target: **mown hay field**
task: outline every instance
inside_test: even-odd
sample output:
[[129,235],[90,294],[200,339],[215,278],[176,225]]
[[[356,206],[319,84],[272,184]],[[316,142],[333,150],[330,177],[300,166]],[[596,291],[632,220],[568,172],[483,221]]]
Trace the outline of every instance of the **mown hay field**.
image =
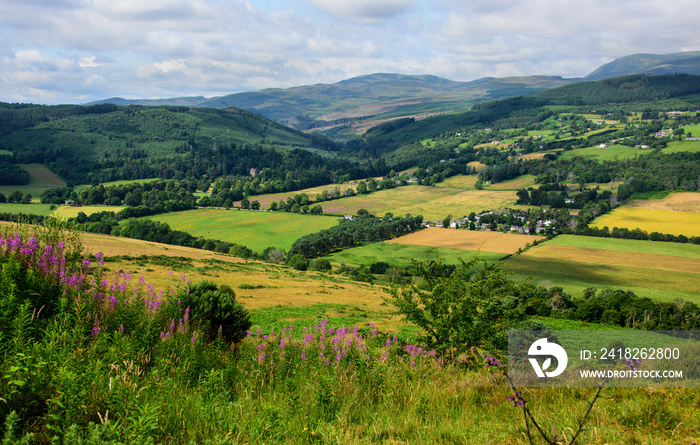
[[39,202],[39,198],[42,192],[50,188],[59,187],[66,187],[66,182],[42,164],[19,164],[23,168],[29,173],[30,179],[28,185],[6,185],[0,186],[0,192],[7,196],[16,190],[25,194],[30,193],[33,197],[33,202]]
[[402,244],[408,244],[474,251],[497,253],[505,255],[515,253],[518,249],[523,248],[537,240],[543,240],[543,236],[519,235],[496,232],[462,230],[432,227],[394,239],[391,243]]
[[371,213],[383,216],[387,211],[395,215],[422,215],[425,219],[434,220],[441,220],[450,215],[457,219],[473,212],[477,213],[488,210],[494,210],[507,207],[518,208],[514,204],[516,197],[514,191],[488,190],[466,190],[460,187],[433,187],[412,185],[393,189],[379,191],[368,195],[355,196],[322,203],[323,211],[327,213],[342,214],[354,214],[360,209],[366,209]]
[[89,215],[105,211],[108,212],[118,212],[127,207],[123,206],[68,206],[64,205],[56,208],[51,212],[51,216],[65,219],[77,217],[78,213],[82,212],[89,216]]
[[278,212],[213,209],[209,208],[176,212],[152,216],[147,218],[168,223],[173,230],[179,230],[187,232],[194,236],[203,237],[241,244],[257,252],[261,252],[268,247],[275,247],[280,249],[289,250],[294,242],[302,236],[329,228],[338,224],[339,219],[335,217]]
[[649,233],[656,232],[677,235],[684,235],[688,237],[695,236],[700,236],[700,213],[685,211],[666,210],[653,208],[648,208],[621,206],[609,213],[596,218],[590,225],[601,228],[606,226],[611,229],[615,227],[622,228],[634,229],[638,228]]
[[662,199],[637,199],[628,201],[625,205],[626,207],[643,208],[664,210],[690,212],[700,213],[700,193],[694,192],[682,192],[680,193],[673,193]]
[[585,288],[631,290],[641,297],[647,297],[662,301],[674,301],[677,297],[700,304],[700,246],[684,244],[560,235],[554,239],[531,248],[522,254],[511,257],[504,262],[504,269],[517,274],[521,280],[531,276],[535,284],[562,286],[565,291],[581,297]]
[[[461,260],[466,262],[478,253],[472,250],[457,249],[429,246],[406,244],[398,244],[393,240],[390,242],[374,243],[359,247],[349,249],[324,257],[333,263],[341,263],[354,266],[370,265],[377,262],[385,262],[392,267],[407,268],[413,265],[412,260],[420,261],[440,259],[446,264],[459,265]],[[494,253],[482,251],[478,255],[490,263],[497,261],[505,256],[501,253]]]

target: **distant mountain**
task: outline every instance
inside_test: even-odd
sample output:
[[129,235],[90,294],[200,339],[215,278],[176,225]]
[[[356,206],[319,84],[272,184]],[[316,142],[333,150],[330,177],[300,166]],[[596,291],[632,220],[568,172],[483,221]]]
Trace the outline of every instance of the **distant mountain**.
[[484,78],[467,82],[459,82],[430,75],[409,75],[382,73],[370,74],[341,81],[334,84],[322,84],[236,93],[214,98],[184,97],[169,99],[147,99],[128,100],[117,98],[103,100],[98,103],[153,105],[174,105],[217,108],[238,107],[251,111],[298,129],[304,129],[350,123],[359,120],[377,120],[403,116],[415,116],[466,109],[480,102],[535,93],[583,81],[596,80],[635,74],[662,74],[675,73],[700,74],[700,52],[686,52],[666,55],[640,54],[623,57],[600,67],[584,78],[565,78],[554,76],[538,76],[495,78]]
[[216,108],[235,107],[242,108],[297,128],[306,128],[373,116],[391,117],[397,115],[412,115],[465,109],[477,102],[537,92],[568,84],[575,81],[552,76],[538,76],[499,78],[485,78],[467,82],[458,82],[430,75],[409,75],[377,73],[344,80],[334,84],[321,84],[281,89],[267,89],[258,91],[237,93],[209,99],[198,97],[189,97],[169,99],[141,99],[129,100],[114,98],[90,103],[113,103],[119,105],[179,105]]
[[[400,115],[411,115],[449,111],[467,108],[477,102],[499,98],[532,93],[567,84],[571,82],[559,77],[538,76],[498,79],[486,78],[468,82],[458,82],[430,75],[413,76],[397,74],[378,73],[344,80],[335,84],[323,84],[285,89],[268,89],[256,92],[237,93],[202,102],[201,106],[216,107],[235,106],[259,113],[266,117],[294,126],[304,128],[306,119],[334,123],[371,116],[390,117]],[[319,122],[306,122],[309,126],[319,126]]]
[[125,99],[117,97],[91,102],[87,105],[103,104],[108,103],[123,106],[132,105],[155,106],[169,105],[182,106],[187,106],[196,107],[201,103],[208,100],[205,96],[194,96],[192,97],[182,97],[158,99]]
[[604,65],[594,71],[582,80],[600,80],[608,78],[634,74],[644,74],[657,75],[678,73],[700,75],[700,51],[693,52],[684,52],[664,55],[648,54],[636,54],[620,58],[614,61]]

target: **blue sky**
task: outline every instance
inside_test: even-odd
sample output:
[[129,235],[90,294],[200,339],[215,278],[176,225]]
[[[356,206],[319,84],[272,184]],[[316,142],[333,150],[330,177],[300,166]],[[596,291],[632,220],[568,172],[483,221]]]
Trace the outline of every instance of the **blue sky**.
[[537,74],[579,77],[616,58],[637,53],[661,54],[700,50],[700,11],[695,0],[583,0],[433,0],[263,0],[246,2],[237,0],[0,0],[0,102],[81,103],[109,97],[150,98],[200,95],[210,97],[234,92],[335,82],[355,76],[379,72],[434,75],[464,81],[487,77],[521,76]]

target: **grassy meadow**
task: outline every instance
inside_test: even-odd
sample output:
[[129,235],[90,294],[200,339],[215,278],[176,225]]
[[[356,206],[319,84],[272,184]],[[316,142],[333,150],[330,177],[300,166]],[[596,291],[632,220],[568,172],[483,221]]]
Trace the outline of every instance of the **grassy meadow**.
[[50,188],[59,187],[66,187],[65,181],[42,164],[19,164],[23,168],[29,173],[30,179],[28,185],[6,185],[0,186],[0,193],[7,196],[15,191],[19,191],[24,194],[30,193],[33,197],[33,202],[39,202],[39,198],[42,192]]
[[276,212],[214,209],[206,208],[156,215],[148,218],[168,223],[173,230],[182,230],[193,235],[241,244],[255,251],[261,252],[268,247],[275,247],[281,249],[288,250],[297,239],[304,235],[317,232],[331,227],[338,224],[338,218],[327,216],[307,215],[284,212]]
[[595,159],[600,162],[612,160],[619,160],[630,159],[650,153],[652,151],[621,145],[611,145],[607,148],[600,148],[597,146],[564,151],[560,154],[560,159],[570,160],[579,156],[587,160]]
[[385,294],[382,286],[349,280],[343,277],[312,271],[301,272],[285,266],[238,258],[228,255],[186,247],[165,245],[152,242],[94,234],[82,234],[82,242],[89,254],[102,253],[106,258],[105,265],[109,273],[122,271],[137,277],[142,276],[158,289],[168,289],[182,277],[188,280],[197,281],[206,279],[230,286],[235,290],[240,302],[254,314],[261,309],[268,313],[276,309],[277,319],[273,325],[265,325],[266,329],[285,322],[294,322],[298,318],[320,320],[328,318],[337,322],[337,317],[341,312],[354,311],[364,314],[364,326],[373,321],[386,329],[400,330],[401,326],[397,317],[391,315],[383,301]]
[[560,286],[577,297],[581,297],[585,288],[630,290],[641,297],[647,297],[662,301],[672,301],[678,297],[700,305],[700,246],[687,244],[561,235],[553,239],[531,248],[522,254],[511,257],[503,263],[504,269],[514,273],[523,280],[530,276],[535,284]]
[[30,204],[10,203],[0,203],[0,213],[9,213],[18,215],[21,214],[32,214],[44,216],[47,216],[52,213],[50,204],[44,204],[34,203]]
[[[392,242],[375,243],[364,246],[348,249],[330,255],[325,258],[334,263],[341,263],[356,266],[364,265],[368,266],[376,262],[387,262],[391,267],[407,268],[412,265],[412,259],[419,261],[441,258],[447,264],[458,265],[460,260],[467,261],[478,253],[472,250],[405,244],[398,244],[393,240]],[[490,263],[500,260],[504,254],[483,251],[478,254]]]
[[[87,234],[82,241],[91,250],[105,252],[104,270],[95,257],[88,273],[83,259],[69,260],[87,279],[53,289],[65,301],[45,323],[32,316],[32,307],[0,313],[7,325],[21,326],[0,339],[0,390],[3,395],[0,415],[18,421],[5,428],[3,443],[18,443],[25,433],[35,434],[21,443],[275,443],[460,443],[529,444],[521,412],[508,398],[513,395],[499,366],[484,367],[484,351],[476,350],[450,361],[419,345],[415,345],[388,321],[390,309],[368,293],[380,287],[345,281],[337,277],[237,259],[226,255]],[[594,404],[580,443],[671,443],[692,444],[700,432],[700,397],[695,388],[607,388]],[[235,288],[237,300],[252,311],[253,326],[240,343],[227,343],[220,334],[213,335],[176,302],[186,297],[187,280],[212,279]],[[569,441],[596,392],[595,388],[519,388],[540,426]],[[1,258],[8,275],[0,283],[3,309],[21,306],[5,292],[15,287],[22,268],[13,266],[22,258],[15,254]],[[165,292],[156,304],[152,297],[159,295],[149,274],[166,275]],[[273,301],[273,291],[290,279],[282,300]],[[111,297],[79,299],[82,294],[109,290]],[[34,252],[38,259],[45,250],[41,244]],[[55,271],[44,280],[61,280]],[[303,291],[314,288],[315,296]]]

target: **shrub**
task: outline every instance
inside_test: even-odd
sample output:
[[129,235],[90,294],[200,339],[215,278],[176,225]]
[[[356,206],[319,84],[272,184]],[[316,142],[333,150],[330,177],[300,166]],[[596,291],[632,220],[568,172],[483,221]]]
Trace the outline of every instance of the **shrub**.
[[330,263],[327,259],[319,258],[313,260],[309,263],[309,267],[312,269],[322,271],[329,271],[333,268],[332,267]]
[[241,304],[236,301],[235,293],[229,286],[218,286],[214,283],[206,280],[188,286],[185,292],[179,295],[182,306],[191,308],[191,321],[201,323],[203,331],[207,333],[210,338],[214,338],[220,333],[223,340],[227,342],[237,343],[243,338],[252,324],[248,313]]

